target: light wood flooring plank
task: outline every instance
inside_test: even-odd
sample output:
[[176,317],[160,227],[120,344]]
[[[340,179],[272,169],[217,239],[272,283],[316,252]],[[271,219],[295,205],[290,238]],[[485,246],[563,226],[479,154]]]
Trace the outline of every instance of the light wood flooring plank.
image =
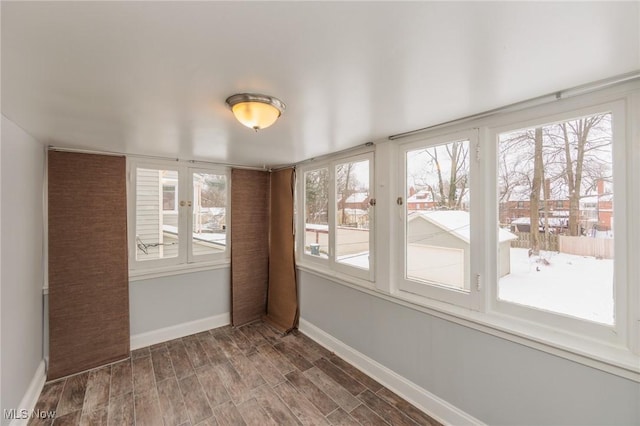
[[175,377],[175,373],[172,365],[171,358],[168,350],[166,346],[161,346],[150,352],[151,356],[153,368],[154,373],[156,382],[157,383],[172,377]]
[[334,426],[358,426],[361,424],[346,412],[340,408],[339,408],[327,416],[327,420]]
[[229,401],[218,406],[214,410],[214,415],[217,421],[220,426],[241,426],[246,424],[238,410],[232,401]]
[[295,389],[289,382],[284,382],[273,388],[276,393],[300,421],[303,425],[325,425],[329,424],[323,415],[314,405]]
[[417,424],[407,417],[395,408],[367,389],[361,394],[358,397],[366,406],[389,423],[395,426],[398,425],[414,426]]
[[85,412],[90,412],[100,408],[107,407],[109,402],[111,375],[111,365],[90,371],[82,410]]
[[231,398],[225,387],[221,378],[216,368],[212,366],[207,366],[197,370],[196,373],[208,399],[211,407],[215,407],[232,399]]
[[135,395],[145,393],[155,388],[155,381],[152,363],[151,356],[137,358],[132,360],[133,386]]
[[133,392],[110,397],[108,412],[108,426],[133,426],[135,422],[134,406],[133,397]]
[[156,388],[155,387],[145,392],[138,393],[136,392],[134,396],[135,414],[135,422],[136,426],[157,426],[162,424],[163,420]]
[[75,411],[82,410],[89,373],[84,373],[67,378],[64,387],[61,397],[56,410],[56,418],[59,418]]
[[189,421],[189,417],[187,413],[182,394],[178,383],[176,377],[172,377],[157,384],[158,398],[163,420],[165,426],[175,426],[190,422]]
[[179,384],[187,411],[192,424],[195,424],[214,415],[210,407],[206,396],[196,375],[194,374],[180,380]]
[[261,426],[263,425],[278,426],[278,423],[274,422],[260,406],[255,398],[251,398],[241,404],[237,405],[237,409],[246,424],[252,426]]
[[323,372],[316,367],[314,367],[302,373],[313,383],[336,402],[337,404],[347,412],[349,412],[360,404],[359,400],[343,387],[337,383]]
[[339,406],[335,402],[300,372],[298,371],[294,371],[287,374],[286,377],[296,390],[303,395],[314,405],[318,408],[321,413],[325,416],[335,410]]
[[112,365],[110,395],[112,398],[116,396],[132,392],[133,387],[131,361],[129,358]]

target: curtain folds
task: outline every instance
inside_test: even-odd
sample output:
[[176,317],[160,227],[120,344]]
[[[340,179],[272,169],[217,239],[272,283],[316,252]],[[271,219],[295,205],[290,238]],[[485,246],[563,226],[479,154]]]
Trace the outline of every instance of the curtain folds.
[[262,318],[286,333],[297,326],[299,314],[294,251],[294,201],[295,169],[286,169],[271,173],[260,171],[233,169],[231,189],[231,269],[232,325],[239,326]]
[[295,263],[294,207],[295,169],[291,168],[277,171],[271,174],[271,194],[269,264],[269,282],[266,320],[285,332],[297,327],[299,314],[297,285]]

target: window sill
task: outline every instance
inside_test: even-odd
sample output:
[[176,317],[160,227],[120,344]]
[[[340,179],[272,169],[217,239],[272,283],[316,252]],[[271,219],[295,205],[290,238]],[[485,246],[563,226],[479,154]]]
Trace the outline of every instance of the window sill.
[[305,264],[296,266],[301,270],[382,299],[470,328],[526,346],[640,383],[640,356],[633,354],[628,348],[590,339],[582,336],[494,312],[484,313],[437,301],[402,291],[398,291],[393,294],[382,292],[369,282],[349,277],[342,274]]
[[131,282],[164,277],[211,270],[222,269],[230,267],[230,259],[226,259],[220,261],[195,263],[189,264],[173,265],[159,268],[130,270],[129,273],[129,281]]
[[334,271],[327,268],[323,268],[321,265],[309,264],[311,263],[297,262],[296,268],[306,272],[309,272],[330,280],[339,284],[344,284],[346,283],[357,288],[364,288],[375,292],[375,283],[340,272]]

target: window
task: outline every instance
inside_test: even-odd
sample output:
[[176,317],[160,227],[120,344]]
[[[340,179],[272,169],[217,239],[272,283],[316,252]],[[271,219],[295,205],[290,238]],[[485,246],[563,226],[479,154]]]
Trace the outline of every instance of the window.
[[401,251],[404,255],[399,288],[408,292],[466,306],[472,305],[475,298],[472,294],[471,277],[471,258],[474,251],[471,212],[471,194],[472,172],[470,151],[475,149],[477,141],[477,132],[472,131],[417,141],[403,146],[402,153],[405,197],[409,200],[419,194],[430,201],[416,210],[408,202],[404,211],[404,239]]
[[370,266],[369,252],[370,248],[370,193],[370,159],[363,159],[336,164],[335,166],[336,198],[335,211],[335,256],[336,262],[364,270],[369,270]]
[[163,207],[163,211],[172,211],[177,212],[177,189],[175,183],[165,183],[163,178],[163,199],[162,203]]
[[223,169],[201,169],[177,165],[173,163],[131,161],[129,163],[131,182],[129,194],[130,200],[129,217],[130,265],[131,269],[153,269],[184,264],[208,262],[228,257],[226,220],[227,214],[227,172]]
[[[527,216],[521,218],[522,227],[516,233],[499,225],[497,297],[499,301],[522,307],[610,326],[615,325],[614,280],[614,215],[614,156],[613,119],[610,111],[502,132],[497,135],[499,166],[499,203],[507,203],[514,197],[527,199],[529,206]],[[545,200],[556,200],[553,211]]]
[[[378,222],[373,228],[373,208],[368,207],[369,232],[364,214],[368,186],[353,183],[339,176],[349,169],[356,170],[365,158],[355,157],[314,164],[303,169],[298,194],[306,232],[298,232],[301,266],[334,282],[358,283],[335,272],[346,271],[353,275],[367,270],[349,263],[348,243],[367,242],[350,240],[352,228],[378,238],[377,282],[366,291],[445,319],[638,381],[640,344],[640,268],[637,257],[640,250],[639,197],[640,191],[640,147],[637,143],[640,92],[635,81],[632,93],[621,87],[488,116],[451,125],[395,137],[375,145],[378,161],[376,171]],[[368,180],[358,171],[358,180],[373,187],[371,162]],[[365,250],[353,250],[357,259]],[[370,269],[375,265],[369,251]]]
[[329,254],[329,170],[327,167],[309,171],[304,173],[305,192],[305,209],[304,249],[306,254],[328,260]]
[[303,172],[304,192],[304,256],[313,261],[329,265],[333,269],[365,279],[372,280],[372,233],[374,197],[372,191],[373,157],[370,153],[340,160],[318,167],[309,168]]

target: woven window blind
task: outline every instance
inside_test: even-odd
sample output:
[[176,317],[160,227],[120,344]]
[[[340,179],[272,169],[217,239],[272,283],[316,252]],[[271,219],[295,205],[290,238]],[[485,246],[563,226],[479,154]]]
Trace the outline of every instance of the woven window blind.
[[233,169],[231,175],[232,179],[231,188],[231,290],[232,304],[231,318],[233,326],[239,326],[261,318],[265,315],[268,283],[269,257],[269,173],[261,171]]
[[126,173],[124,157],[49,151],[48,158],[49,299],[50,360],[48,374],[50,380],[69,375],[125,358],[129,355],[130,339],[126,215]]

